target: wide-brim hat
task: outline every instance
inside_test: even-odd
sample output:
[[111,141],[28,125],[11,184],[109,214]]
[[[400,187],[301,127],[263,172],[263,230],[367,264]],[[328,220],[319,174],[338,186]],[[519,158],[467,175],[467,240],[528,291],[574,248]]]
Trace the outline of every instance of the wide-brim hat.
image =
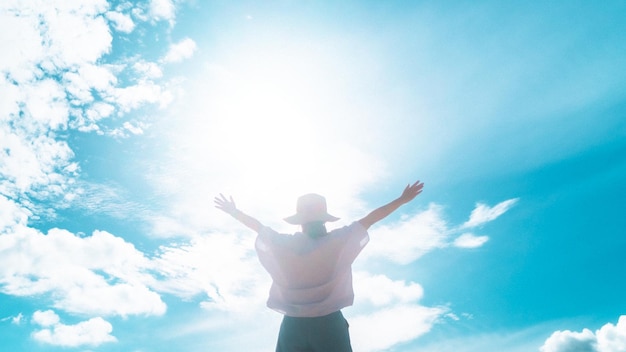
[[297,201],[296,214],[283,219],[290,224],[299,225],[311,222],[330,222],[339,220],[340,219],[327,213],[327,207],[325,197],[317,194],[311,193],[299,197]]

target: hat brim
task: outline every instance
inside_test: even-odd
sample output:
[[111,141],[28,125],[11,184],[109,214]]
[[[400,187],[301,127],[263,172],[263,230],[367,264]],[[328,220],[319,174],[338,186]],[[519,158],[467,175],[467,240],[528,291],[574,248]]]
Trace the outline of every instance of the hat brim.
[[331,215],[326,213],[326,214],[319,215],[312,217],[305,214],[297,214],[284,218],[285,222],[295,225],[301,225],[306,223],[323,221],[321,222],[333,222],[339,220],[340,218]]

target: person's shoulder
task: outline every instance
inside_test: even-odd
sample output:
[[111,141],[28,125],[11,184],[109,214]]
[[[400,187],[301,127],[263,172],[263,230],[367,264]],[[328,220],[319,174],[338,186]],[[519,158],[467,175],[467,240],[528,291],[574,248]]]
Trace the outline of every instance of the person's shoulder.
[[354,221],[354,222],[332,230],[332,231],[329,232],[332,234],[341,234],[346,233],[344,234],[355,233],[362,233],[367,232],[367,229],[358,221]]
[[270,239],[276,238],[284,235],[282,235],[272,228],[268,226],[262,226],[259,230],[257,235],[261,238],[265,238]]
[[279,233],[279,232],[268,226],[263,226],[258,232],[258,236],[260,239],[267,240],[273,243],[284,243],[293,239],[297,237],[298,234]]

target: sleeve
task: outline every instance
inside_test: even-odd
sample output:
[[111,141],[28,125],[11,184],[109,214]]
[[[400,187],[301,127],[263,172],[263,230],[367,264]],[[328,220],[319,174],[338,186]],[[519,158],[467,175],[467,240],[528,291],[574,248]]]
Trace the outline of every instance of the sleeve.
[[283,249],[289,246],[290,235],[281,234],[268,227],[264,226],[258,233],[255,243],[255,247],[258,259],[262,265],[270,275],[274,282],[283,283],[287,281],[284,271],[280,263],[280,253],[284,253]]
[[278,235],[274,230],[264,225],[258,233],[256,241],[256,247],[257,251],[266,252],[270,250],[271,243],[272,243],[274,238]]
[[261,250],[265,252],[271,251],[273,247],[279,247],[287,245],[289,241],[292,236],[284,234],[281,234],[269,227],[263,226],[259,232],[256,241],[256,249]]
[[350,225],[345,228],[346,243],[342,255],[342,261],[345,262],[352,263],[360,253],[365,246],[369,241],[369,235],[367,229],[361,225],[357,220]]
[[255,243],[255,247],[257,254],[258,258],[263,266],[270,274],[270,275],[275,274],[276,270],[278,270],[278,266],[275,260],[272,255],[273,248],[273,244],[279,235],[276,231],[268,227],[264,226],[258,233]]

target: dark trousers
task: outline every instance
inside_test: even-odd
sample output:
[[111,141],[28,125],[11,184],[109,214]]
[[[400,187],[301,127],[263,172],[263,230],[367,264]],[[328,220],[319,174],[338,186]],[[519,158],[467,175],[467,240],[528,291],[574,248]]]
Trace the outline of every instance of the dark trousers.
[[338,311],[322,317],[305,318],[284,316],[280,329],[278,340],[276,348],[276,352],[352,352],[347,322],[340,311]]

